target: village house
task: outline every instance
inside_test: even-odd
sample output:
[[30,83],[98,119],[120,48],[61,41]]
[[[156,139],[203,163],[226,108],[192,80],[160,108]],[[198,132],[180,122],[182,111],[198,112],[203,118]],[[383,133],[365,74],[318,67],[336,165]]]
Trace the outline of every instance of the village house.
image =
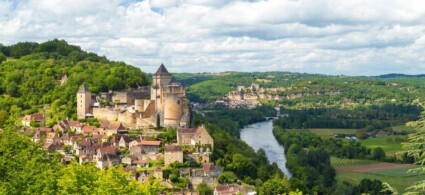
[[163,170],[158,166],[153,172],[149,172],[145,170],[146,171],[141,172],[140,175],[139,175],[137,180],[142,183],[143,183],[149,180],[150,175],[151,176],[157,179],[162,180],[163,180]]
[[32,141],[38,143],[41,141],[39,140],[45,139],[48,133],[52,132],[52,129],[50,128],[34,128],[34,132],[35,132],[33,136],[32,137]]
[[59,137],[58,134],[54,133],[55,132],[51,132],[47,134],[46,138],[45,143],[53,144],[54,145],[58,145],[59,141]]
[[137,139],[130,141],[128,145],[129,148],[131,148],[131,147],[140,145],[140,141],[142,141],[140,139]]
[[144,140],[140,142],[140,146],[141,145],[144,152],[147,153],[158,153],[159,148],[161,145],[161,141],[146,141]]
[[43,143],[45,144],[41,147],[46,150],[50,153],[53,153],[57,148],[57,146],[52,143]]
[[245,188],[243,185],[235,184],[222,184],[214,188],[214,195],[239,195],[237,194],[244,195],[256,195],[256,193],[254,190]]
[[107,147],[102,147],[98,149],[97,148],[96,155],[93,156],[93,159],[96,163],[96,167],[102,169],[109,166],[120,164],[121,160],[118,154],[118,148],[114,146],[105,146]]
[[129,135],[115,135],[115,139],[118,141],[116,142],[119,147],[124,148],[129,148],[129,144],[131,141],[131,139]]
[[127,156],[122,158],[122,162],[123,164],[127,164],[130,167],[145,168],[149,168],[149,162],[147,157],[145,156],[139,155],[141,156],[128,155]]
[[177,131],[177,141],[179,145],[187,145],[196,147],[197,146],[207,146],[212,147],[209,149],[213,149],[214,145],[213,143],[213,139],[209,134],[206,129],[204,125],[203,125],[196,128],[179,128]]
[[206,163],[200,168],[181,168],[180,171],[180,177],[188,177],[186,176],[195,177],[206,177],[217,178],[223,173],[223,169],[220,167],[216,166],[211,163]]
[[70,130],[71,129],[69,125],[69,121],[67,120],[63,120],[53,126],[53,128],[55,131],[59,131],[63,134],[68,130]]
[[83,125],[81,122],[77,121],[68,121],[69,126],[71,130],[75,131],[77,133],[81,133]]
[[96,127],[89,125],[85,125],[84,127],[83,125],[82,132],[83,134],[87,136],[88,135],[93,135],[95,132]]
[[172,163],[177,162],[183,163],[183,151],[181,146],[173,145],[165,145],[164,148],[164,165],[167,166]]
[[35,114],[25,115],[25,116],[22,121],[22,124],[25,126],[30,126],[31,122],[36,122],[40,124],[40,126],[44,126],[45,124],[45,115],[40,113]]
[[143,150],[141,145],[134,145],[136,146],[132,146],[128,149],[130,150],[130,155],[132,155],[137,156],[142,155]]

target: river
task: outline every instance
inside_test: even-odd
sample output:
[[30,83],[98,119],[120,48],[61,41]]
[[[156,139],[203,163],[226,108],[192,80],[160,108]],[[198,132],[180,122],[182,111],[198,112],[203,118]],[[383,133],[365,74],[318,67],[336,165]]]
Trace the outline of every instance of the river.
[[245,141],[249,145],[257,151],[258,149],[263,148],[265,151],[268,158],[270,162],[276,162],[278,166],[289,179],[291,176],[290,172],[286,167],[286,158],[284,154],[284,149],[277,141],[274,136],[272,131],[273,129],[273,123],[271,120],[264,122],[260,122],[249,125],[242,129],[241,134],[241,140]]

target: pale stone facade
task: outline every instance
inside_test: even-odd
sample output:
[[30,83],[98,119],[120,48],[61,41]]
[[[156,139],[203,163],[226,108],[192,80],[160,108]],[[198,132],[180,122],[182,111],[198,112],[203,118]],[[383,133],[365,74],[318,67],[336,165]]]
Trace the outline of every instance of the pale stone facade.
[[[164,65],[161,65],[157,71],[153,76],[153,82],[150,88],[129,89],[124,91],[116,92],[103,93],[93,96],[87,87],[83,84],[77,94],[77,114],[78,118],[94,117],[100,120],[117,121],[130,128],[141,128],[151,126],[156,126],[157,118],[159,116],[161,126],[188,127],[190,119],[188,101],[185,95],[185,91],[181,83],[177,82],[173,76],[168,72]],[[102,107],[101,101],[113,102],[115,106],[106,106]],[[150,99],[145,99],[150,95]]]
[[166,166],[174,162],[179,162],[183,163],[183,150],[181,146],[173,145],[168,145],[164,146],[164,165]]
[[213,139],[207,131],[204,125],[203,125],[196,128],[179,128],[177,131],[177,141],[179,145],[185,145],[196,146],[196,145],[200,146],[204,146],[208,145],[212,147],[211,148],[212,150],[214,146],[214,141]]

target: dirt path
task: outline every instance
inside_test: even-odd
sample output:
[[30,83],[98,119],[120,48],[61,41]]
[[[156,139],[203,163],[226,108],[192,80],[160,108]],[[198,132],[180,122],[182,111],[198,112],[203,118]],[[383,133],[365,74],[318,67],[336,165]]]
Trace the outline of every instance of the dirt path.
[[380,164],[363,165],[353,166],[349,166],[335,167],[336,171],[347,171],[364,172],[368,172],[372,171],[381,170],[391,169],[408,167],[412,167],[415,165],[408,164],[404,164],[386,163],[378,163]]

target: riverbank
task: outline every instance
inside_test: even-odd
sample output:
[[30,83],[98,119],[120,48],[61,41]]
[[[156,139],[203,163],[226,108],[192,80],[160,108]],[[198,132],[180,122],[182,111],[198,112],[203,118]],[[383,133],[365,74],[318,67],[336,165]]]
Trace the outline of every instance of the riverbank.
[[275,138],[273,134],[273,121],[265,121],[263,122],[259,122],[251,124],[242,129],[240,138],[244,141],[256,151],[261,148],[264,149],[268,158],[271,163],[275,162],[285,175],[289,178],[292,176],[290,172],[286,166],[286,158],[284,152],[285,151],[284,147],[279,144]]

